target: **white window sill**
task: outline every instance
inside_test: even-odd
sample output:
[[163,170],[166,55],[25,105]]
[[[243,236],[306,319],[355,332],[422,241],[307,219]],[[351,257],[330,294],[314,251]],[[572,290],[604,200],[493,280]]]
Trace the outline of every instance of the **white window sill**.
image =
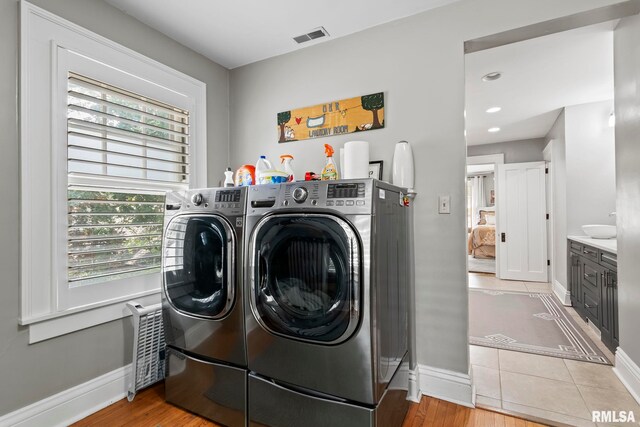
[[133,300],[145,306],[160,303],[161,299],[159,290],[147,295],[133,297],[125,301],[121,301],[99,307],[46,319],[29,324],[29,344],[32,344],[80,330],[126,317],[131,316],[131,312],[126,306],[126,302]]

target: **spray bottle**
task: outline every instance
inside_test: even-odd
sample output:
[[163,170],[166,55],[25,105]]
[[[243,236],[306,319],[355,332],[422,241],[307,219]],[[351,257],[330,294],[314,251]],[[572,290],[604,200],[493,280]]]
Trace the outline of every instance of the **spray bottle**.
[[292,167],[291,163],[294,158],[290,155],[289,154],[285,154],[280,156],[282,167],[284,172],[288,174],[289,174],[288,182],[295,182],[296,180],[295,173]]
[[321,177],[322,180],[339,180],[338,171],[335,162],[333,158],[334,150],[332,146],[328,144],[324,144],[326,157],[326,164],[322,172]]

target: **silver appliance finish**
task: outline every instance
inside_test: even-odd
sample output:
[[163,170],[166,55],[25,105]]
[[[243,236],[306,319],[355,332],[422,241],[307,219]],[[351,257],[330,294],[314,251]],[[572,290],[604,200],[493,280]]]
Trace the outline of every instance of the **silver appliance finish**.
[[172,348],[167,349],[167,368],[170,373],[165,380],[165,396],[167,401],[184,408],[226,426],[242,427],[246,425],[247,399],[247,370],[202,360],[192,357]]
[[253,427],[269,426],[274,427],[289,427],[293,426],[316,427],[357,427],[361,426],[374,427],[385,427],[402,426],[409,405],[406,388],[391,386],[385,390],[380,402],[375,407],[359,405],[348,401],[323,396],[311,390],[301,389],[287,385],[282,385],[272,380],[250,373],[248,382],[249,404],[249,425]]
[[167,193],[163,236],[162,305],[166,341],[168,348],[168,361],[165,385],[167,401],[226,425],[243,427],[246,423],[246,399],[247,365],[244,322],[243,264],[246,188],[230,188],[226,187]]
[[[163,284],[162,301],[167,345],[210,359],[226,362],[239,366],[247,366],[244,333],[244,317],[242,277],[243,273],[243,232],[246,195],[246,188],[210,188],[168,193],[166,201],[165,220],[165,232],[163,242]],[[203,316],[179,309],[171,302],[167,292],[166,276],[171,267],[170,260],[174,257],[181,261],[180,251],[185,243],[181,239],[181,231],[176,231],[178,239],[170,241],[171,225],[194,217],[211,217],[218,221],[226,233],[226,239],[227,297],[224,309],[219,314],[212,316]],[[236,202],[216,202],[216,192],[235,190],[240,191],[240,200]],[[201,203],[194,204],[193,199]]]
[[[408,333],[407,300],[409,255],[408,234],[409,209],[400,203],[405,190],[376,180],[375,179],[291,183],[278,186],[258,186],[250,188],[247,201],[246,254],[245,290],[248,294],[247,327],[248,370],[276,382],[279,387],[299,387],[325,396],[329,399],[342,399],[351,404],[374,407],[379,404],[389,383],[407,352]],[[262,261],[260,250],[277,244],[276,240],[296,224],[292,216],[305,226],[312,226],[313,222],[334,223],[333,232],[344,236],[344,265],[335,264],[334,270],[341,268],[349,278],[349,291],[345,297],[343,326],[337,333],[323,340],[297,329],[272,329],[265,318],[272,313],[260,306],[274,299],[258,297],[271,273],[262,271],[277,268]],[[288,312],[296,312],[302,319],[306,312],[299,307],[290,307]],[[284,302],[294,300],[283,292],[279,298]],[[259,236],[271,237],[270,241],[261,242]],[[262,379],[251,380],[250,384],[261,384]],[[287,265],[295,264],[298,259],[291,259]],[[335,185],[352,187],[345,190]],[[274,233],[265,235],[271,227]],[[250,399],[250,407],[257,404]]]

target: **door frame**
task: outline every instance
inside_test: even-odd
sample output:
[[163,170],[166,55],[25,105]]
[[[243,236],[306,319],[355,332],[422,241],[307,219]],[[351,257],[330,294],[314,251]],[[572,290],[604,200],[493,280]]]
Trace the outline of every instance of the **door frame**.
[[549,277],[549,281],[552,285],[552,289],[555,283],[556,277],[555,262],[554,258],[555,254],[554,241],[555,230],[554,223],[554,195],[553,164],[553,151],[554,141],[552,138],[543,150],[543,158],[546,163],[547,172],[546,175],[546,211],[548,216],[547,225],[547,257],[551,264],[548,273]]
[[[498,165],[504,164],[504,153],[497,153],[499,154],[472,156],[466,156],[465,175],[466,177],[466,170],[468,165],[489,164],[494,164],[494,190],[495,200],[494,204],[496,215],[496,232],[499,228],[499,214],[497,206],[497,202],[499,198],[500,191],[498,186],[497,171]],[[495,256],[496,268],[496,277],[498,277],[499,267],[499,245],[496,240]],[[466,263],[466,273],[468,278],[469,273],[468,256],[465,257]],[[469,209],[466,205],[466,196],[465,199],[465,208]],[[466,228],[466,221],[465,226]],[[468,287],[468,280],[467,285]]]

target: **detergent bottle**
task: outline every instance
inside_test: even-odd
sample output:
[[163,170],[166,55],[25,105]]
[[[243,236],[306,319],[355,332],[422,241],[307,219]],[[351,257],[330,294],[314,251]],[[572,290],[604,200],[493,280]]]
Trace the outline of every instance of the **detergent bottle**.
[[230,167],[227,167],[226,171],[224,172],[225,178],[224,183],[224,187],[233,187],[234,185],[234,181],[233,176],[234,174]]
[[235,182],[235,186],[249,186],[257,184],[255,173],[255,167],[252,165],[245,164],[238,169],[236,173]]
[[257,162],[255,166],[255,174],[256,182],[261,185],[261,178],[263,178],[264,173],[272,169],[272,167],[271,163],[267,160],[266,156],[262,155]]
[[292,167],[291,163],[294,157],[288,154],[285,154],[280,156],[282,167],[285,173],[289,174],[288,182],[295,182],[296,180],[295,173]]
[[335,162],[333,158],[334,150],[332,146],[328,144],[324,144],[326,157],[326,164],[322,172],[321,177],[322,180],[335,180],[339,179],[338,172]]

